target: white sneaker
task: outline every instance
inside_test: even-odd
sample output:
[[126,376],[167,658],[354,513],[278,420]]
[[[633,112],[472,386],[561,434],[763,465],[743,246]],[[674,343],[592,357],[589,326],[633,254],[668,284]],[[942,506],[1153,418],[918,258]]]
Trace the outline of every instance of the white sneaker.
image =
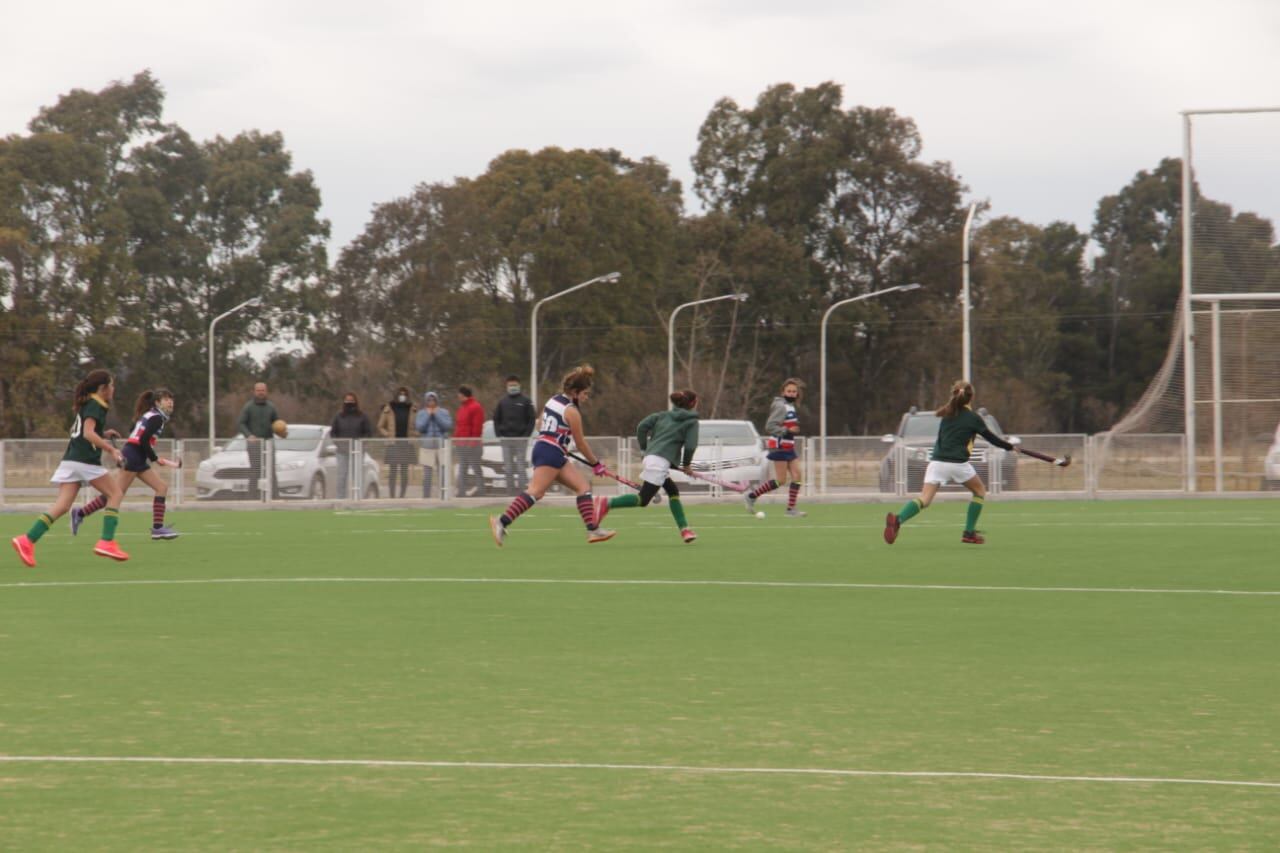
[[807,514],[807,512],[801,510],[795,509],[787,509],[785,512],[786,515],[792,517],[805,517]]
[[756,498],[749,493],[745,493],[743,496],[744,503],[748,512],[753,515],[756,511],[755,507],[756,503]]
[[491,531],[497,547],[502,547],[507,533],[507,527],[503,525],[499,516],[491,516],[489,520]]
[[587,540],[589,544],[607,541],[616,535],[616,531],[611,529],[598,528],[587,533]]

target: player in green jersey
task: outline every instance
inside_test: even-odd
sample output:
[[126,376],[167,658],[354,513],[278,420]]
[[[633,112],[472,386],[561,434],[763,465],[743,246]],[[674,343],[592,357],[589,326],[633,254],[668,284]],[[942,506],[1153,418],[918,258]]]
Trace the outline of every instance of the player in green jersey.
[[115,541],[119,506],[124,496],[117,482],[102,465],[102,455],[105,451],[118,465],[124,456],[108,442],[105,422],[115,388],[111,374],[104,370],[93,370],[75,389],[75,418],[67,451],[50,481],[58,485],[58,497],[48,512],[41,515],[25,535],[14,538],[11,542],[23,562],[30,567],[35,567],[34,546],[58,518],[68,512],[83,484],[89,483],[107,498],[102,537],[94,547],[94,553],[120,561],[129,559]]
[[974,395],[973,385],[962,380],[954,383],[949,401],[935,412],[941,419],[938,435],[925,473],[921,496],[908,502],[899,513],[888,513],[884,534],[885,541],[892,545],[896,539],[901,525],[930,505],[940,487],[952,482],[965,486],[972,494],[961,543],[982,544],[986,541],[975,529],[985,500],[986,489],[969,460],[975,437],[980,435],[993,446],[1013,451],[1013,445],[990,431],[982,417],[970,408]]

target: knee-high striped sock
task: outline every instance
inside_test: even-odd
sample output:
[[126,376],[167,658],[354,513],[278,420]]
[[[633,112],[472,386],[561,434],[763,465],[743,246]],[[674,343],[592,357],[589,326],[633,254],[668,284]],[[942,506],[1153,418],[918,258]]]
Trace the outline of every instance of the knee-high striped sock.
[[166,497],[158,495],[153,497],[153,505],[152,509],[153,515],[153,529],[158,529],[163,527],[166,508]]
[[683,530],[689,526],[683,508],[682,502],[679,496],[670,496],[668,501],[671,513],[679,529]]
[[102,536],[103,541],[112,541],[114,540],[119,519],[119,509],[107,507],[104,511],[103,531]]
[[584,522],[587,530],[592,531],[596,529],[597,525],[595,524],[593,499],[591,493],[588,492],[577,497],[576,502],[577,509]]
[[789,487],[788,504],[788,510],[794,510],[801,488],[801,483],[792,480]]
[[978,518],[982,511],[984,503],[984,497],[974,496],[968,506],[965,532],[971,532],[975,530]]
[[50,528],[54,520],[48,513],[42,513],[26,534],[28,539],[33,543],[37,542]]
[[504,527],[509,525],[517,518],[533,506],[536,500],[527,493],[522,493],[514,499],[500,518],[500,520]]
[[749,494],[753,498],[758,498],[778,488],[780,485],[776,479],[771,479],[754,488]]
[[82,514],[86,517],[105,507],[107,502],[106,498],[102,494],[85,504],[82,510]]
[[924,507],[922,501],[917,498],[913,498],[905,504],[898,514],[898,520],[900,524],[904,523],[922,511]]

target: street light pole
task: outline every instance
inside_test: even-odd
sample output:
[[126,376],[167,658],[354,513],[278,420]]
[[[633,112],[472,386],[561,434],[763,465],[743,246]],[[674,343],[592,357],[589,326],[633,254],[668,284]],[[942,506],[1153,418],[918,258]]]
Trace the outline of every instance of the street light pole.
[[887,288],[839,301],[830,306],[823,315],[820,332],[820,454],[821,458],[820,473],[820,491],[825,494],[827,479],[827,361],[826,357],[827,343],[827,326],[829,318],[834,311],[841,306],[897,291],[908,291],[918,289],[923,285],[916,283],[911,283]]
[[208,335],[208,365],[209,419],[209,452],[212,453],[215,441],[215,362],[214,335],[216,324],[223,319],[247,307],[261,304],[261,297],[254,297],[239,304],[214,318],[210,323]]
[[531,357],[530,386],[535,407],[539,401],[538,384],[538,357],[537,320],[539,309],[544,303],[599,282],[617,282],[620,278],[620,272],[613,272],[605,275],[599,276],[548,296],[534,303],[531,315]]
[[971,225],[976,209],[976,203],[970,205],[963,228],[962,240],[962,379],[966,382],[971,382],[971,349],[970,302],[970,233]]
[[[744,303],[750,296],[746,293],[734,293],[690,302],[679,305],[670,313],[668,327],[668,385],[667,389],[668,399],[674,391],[674,322],[677,314],[685,308],[708,303],[731,299]],[[668,405],[670,409],[672,405],[669,401]]]

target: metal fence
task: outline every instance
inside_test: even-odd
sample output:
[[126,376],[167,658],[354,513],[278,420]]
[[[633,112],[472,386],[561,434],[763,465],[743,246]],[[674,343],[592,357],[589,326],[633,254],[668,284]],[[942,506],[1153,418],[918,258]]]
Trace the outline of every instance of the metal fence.
[[[159,456],[182,460],[182,468],[153,467],[168,486],[171,506],[234,501],[291,504],[340,501],[378,502],[393,499],[428,501],[509,497],[528,487],[531,439],[452,439],[434,446],[421,439],[333,440],[318,427],[291,431],[289,438],[253,443],[241,438],[218,440],[161,440],[155,448]],[[992,493],[1094,497],[1111,494],[1184,491],[1185,443],[1180,435],[1125,435],[1022,435],[1023,446],[1054,455],[1071,454],[1074,463],[1065,469],[978,443],[972,463]],[[919,491],[931,446],[909,445],[891,437],[827,437],[825,459],[818,439],[798,440],[804,495],[840,498],[902,497]],[[66,447],[65,439],[0,440],[0,503],[39,504],[51,502],[57,489],[48,481]],[[774,475],[760,448],[732,446],[716,441],[701,447],[696,468],[732,483],[753,483]],[[588,438],[592,449],[612,470],[639,482],[644,455],[633,437],[597,436]],[[718,496],[730,493],[726,488],[672,472],[682,491]],[[592,490],[605,495],[627,490],[614,480],[595,478]],[[151,489],[135,482],[125,501],[134,504],[150,501]],[[1234,481],[1242,488],[1259,489],[1262,461],[1258,459],[1256,471]]]

